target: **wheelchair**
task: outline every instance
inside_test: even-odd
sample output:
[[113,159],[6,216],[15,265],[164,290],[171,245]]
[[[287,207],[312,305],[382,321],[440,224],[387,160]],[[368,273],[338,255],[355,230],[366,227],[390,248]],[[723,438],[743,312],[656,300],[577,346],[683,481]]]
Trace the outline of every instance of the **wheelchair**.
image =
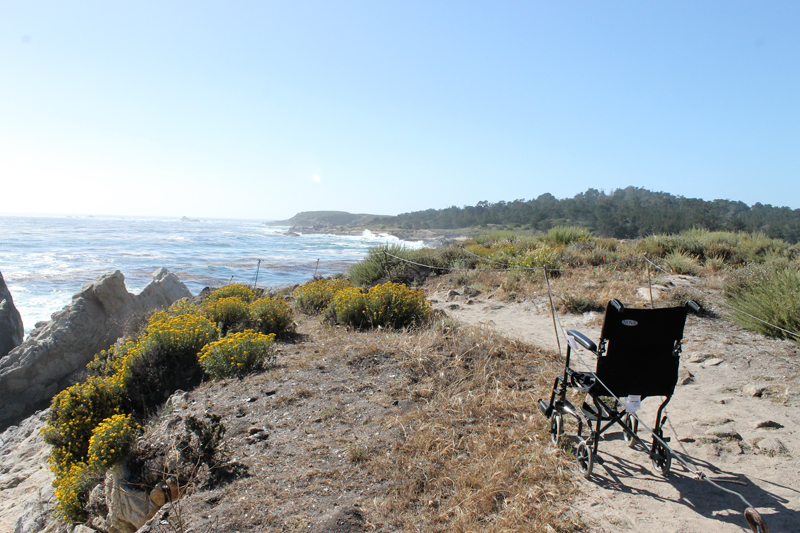
[[[599,442],[604,432],[617,425],[622,429],[626,444],[631,447],[638,443],[647,450],[655,469],[668,477],[671,466],[671,453],[665,443],[670,441],[663,431],[667,419],[663,413],[673,394],[677,382],[682,338],[688,311],[700,314],[702,308],[691,299],[682,307],[650,309],[627,308],[615,298],[608,302],[598,345],[577,330],[568,330],[567,335],[568,344],[564,372],[555,378],[549,401],[539,400],[539,409],[550,422],[550,433],[553,443],[558,445],[564,436],[564,416],[576,419],[578,443],[575,454],[578,466],[585,478],[590,477],[595,463],[602,464],[602,457],[598,456]],[[655,436],[649,445],[638,436],[639,421],[635,414],[643,399],[652,396],[666,397],[658,408],[652,432]],[[580,372],[570,368],[571,352],[583,348],[598,356],[595,372]],[[570,388],[585,393],[583,404],[577,409],[567,397]],[[583,437],[584,423],[588,429],[588,437]]]

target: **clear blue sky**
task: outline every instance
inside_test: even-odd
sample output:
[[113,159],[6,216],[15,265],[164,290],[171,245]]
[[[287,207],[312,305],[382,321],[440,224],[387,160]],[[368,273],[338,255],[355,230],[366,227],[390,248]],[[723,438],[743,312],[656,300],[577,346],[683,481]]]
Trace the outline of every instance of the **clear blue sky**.
[[608,191],[632,185],[689,197],[721,198],[800,208],[800,1],[579,2],[235,1],[82,2],[0,0],[0,210],[7,212],[77,213],[205,217],[286,218],[298,211],[325,209],[388,214],[488,201],[530,199],[548,191],[559,198],[570,197],[591,187]]

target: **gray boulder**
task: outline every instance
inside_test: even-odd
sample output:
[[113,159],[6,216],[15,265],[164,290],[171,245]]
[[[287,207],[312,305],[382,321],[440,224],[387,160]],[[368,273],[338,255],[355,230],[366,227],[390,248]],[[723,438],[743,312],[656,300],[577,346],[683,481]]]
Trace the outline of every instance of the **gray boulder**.
[[0,273],[0,358],[4,357],[13,349],[23,343],[24,333],[23,323],[20,314],[14,305],[11,294],[6,285],[1,272]]
[[135,317],[161,307],[165,307],[182,298],[191,297],[191,293],[177,277],[163,269],[154,272],[154,281],[147,285],[138,296],[127,292],[122,273],[118,271],[102,276],[92,283],[87,284],[74,296],[71,304],[53,314],[50,322],[43,324],[39,323],[26,340],[0,360],[0,431],[40,408],[46,407],[53,396],[71,384],[96,353],[109,347],[122,335],[126,324]]

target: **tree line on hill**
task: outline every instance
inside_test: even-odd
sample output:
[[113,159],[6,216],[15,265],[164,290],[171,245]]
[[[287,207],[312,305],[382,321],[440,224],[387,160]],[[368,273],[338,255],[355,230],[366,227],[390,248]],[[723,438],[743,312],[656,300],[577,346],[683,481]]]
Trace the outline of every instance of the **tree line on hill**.
[[502,201],[494,203],[482,201],[473,206],[432,209],[385,217],[376,217],[372,222],[407,229],[452,229],[492,225],[523,228],[545,231],[557,225],[573,225],[589,228],[597,237],[638,238],[653,234],[671,234],[694,228],[700,228],[712,231],[737,231],[758,232],[793,243],[800,241],[800,210],[757,203],[751,207],[740,201],[720,200],[708,201],[652,191],[632,186],[607,193],[592,188],[571,198],[558,200],[549,192],[531,200]]

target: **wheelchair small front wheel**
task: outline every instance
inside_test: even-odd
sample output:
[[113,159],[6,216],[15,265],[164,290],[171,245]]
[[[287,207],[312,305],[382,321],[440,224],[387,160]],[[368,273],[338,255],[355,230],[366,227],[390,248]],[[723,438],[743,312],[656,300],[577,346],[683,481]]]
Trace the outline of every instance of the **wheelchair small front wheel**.
[[[638,419],[634,417],[630,414],[626,413],[623,418],[623,423],[635,436],[638,432],[639,423]],[[636,441],[627,431],[623,431],[623,437],[625,442],[628,447],[633,447]]]
[[552,443],[556,446],[558,446],[564,433],[563,430],[563,418],[562,414],[554,411],[550,418],[550,434]]
[[594,456],[592,448],[592,443],[589,441],[581,441],[576,452],[576,458],[578,466],[584,478],[588,478],[591,476],[594,462]]
[[671,451],[659,442],[655,442],[652,452],[656,456],[651,458],[654,469],[659,469],[664,477],[668,477],[671,466]]

